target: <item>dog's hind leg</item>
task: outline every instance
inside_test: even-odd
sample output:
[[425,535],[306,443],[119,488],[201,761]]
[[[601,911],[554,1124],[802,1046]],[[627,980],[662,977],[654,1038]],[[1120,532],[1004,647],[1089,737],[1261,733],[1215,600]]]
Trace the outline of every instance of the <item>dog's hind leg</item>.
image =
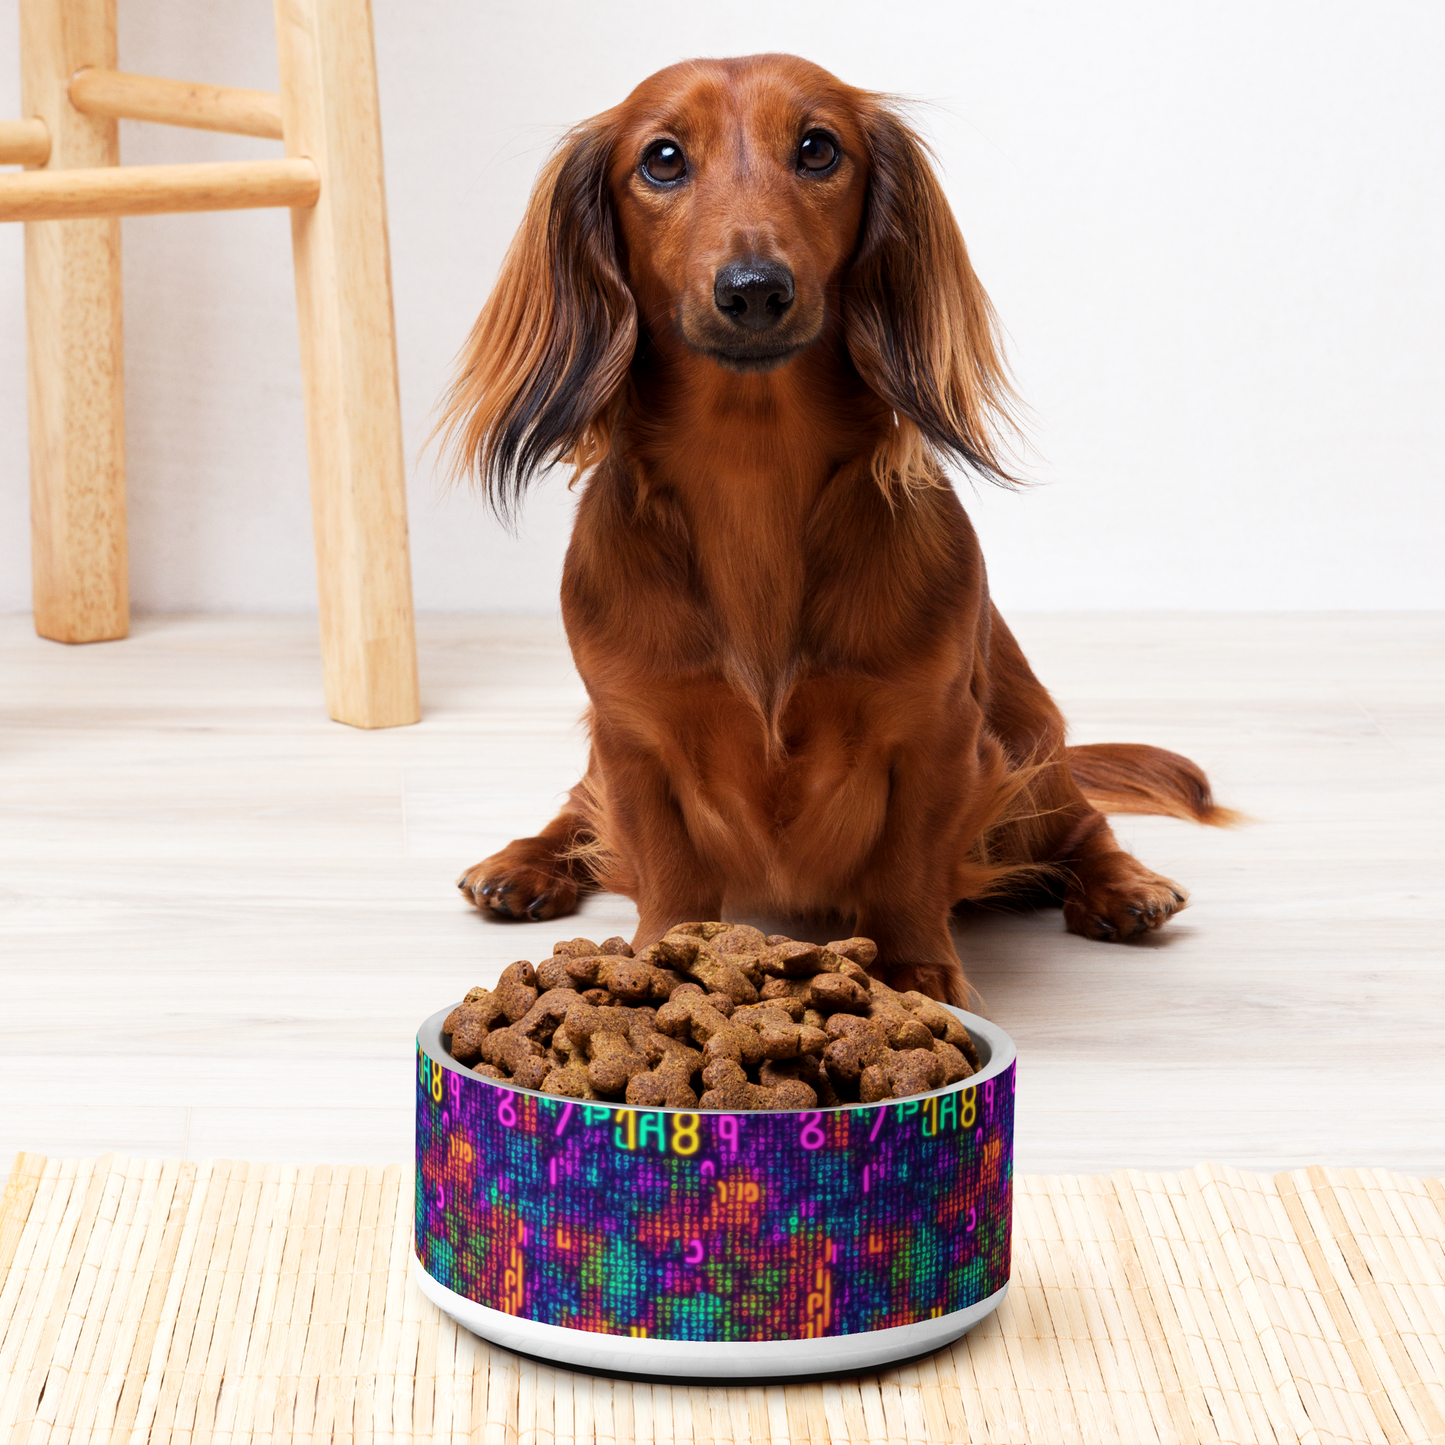
[[484,913],[503,919],[542,921],[574,912],[581,894],[597,886],[586,848],[592,839],[589,804],[592,795],[586,777],[570,793],[566,807],[536,836],[517,839],[466,871],[456,882],[464,897]]
[[990,860],[1000,863],[1042,865],[1041,891],[1061,902],[1067,929],[1100,941],[1124,941],[1148,934],[1188,904],[1183,886],[1152,871],[1119,845],[1104,811],[1171,815],[1215,826],[1228,826],[1238,816],[1214,804],[1205,774],[1188,759],[1161,749],[1127,744],[1065,747],[1063,717],[1033,673],[998,613],[992,614],[990,725],[1016,764],[1037,769],[1027,791],[1027,807],[988,839]]

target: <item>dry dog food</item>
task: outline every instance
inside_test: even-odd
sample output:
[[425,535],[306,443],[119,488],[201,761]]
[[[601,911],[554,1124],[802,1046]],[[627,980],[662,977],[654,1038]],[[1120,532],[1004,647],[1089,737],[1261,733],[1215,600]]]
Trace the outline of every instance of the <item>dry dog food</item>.
[[917,991],[898,992],[866,973],[878,950],[869,939],[856,938],[818,945],[763,934],[750,926],[708,922],[681,924],[636,957],[623,939],[560,941],[544,963],[516,962],[505,968],[495,989],[474,988],[442,1024],[451,1055],[478,1073],[567,1098],[621,1101],[645,1107],[800,1110],[909,1097],[967,1079],[980,1065],[968,1032],[949,1011]]

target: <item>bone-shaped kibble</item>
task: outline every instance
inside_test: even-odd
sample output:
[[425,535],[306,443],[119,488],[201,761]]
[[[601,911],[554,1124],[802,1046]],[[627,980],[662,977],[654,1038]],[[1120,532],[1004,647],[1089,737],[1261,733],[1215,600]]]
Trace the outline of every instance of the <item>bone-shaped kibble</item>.
[[689,1038],[703,1047],[705,1059],[731,1058],[745,1065],[757,1065],[764,1056],[762,1041],[754,1030],[734,1023],[705,999],[689,994],[674,997],[657,1012],[656,1026],[658,1031],[676,1038]]
[[932,1050],[933,1032],[901,1003],[901,996],[876,977],[870,980],[870,996],[872,1007],[872,1018],[883,1025],[889,1046],[894,1049],[915,1049]]
[[757,989],[738,964],[713,953],[702,940],[694,937],[670,935],[643,951],[641,958],[658,967],[674,970],[701,984],[710,992],[724,993],[736,1003],[757,1002]]
[[865,1069],[881,1060],[888,1051],[886,1037],[881,1026],[875,1021],[851,1015],[836,1014],[828,1021],[828,1034],[834,1040],[827,1045],[823,1056],[830,1078],[841,1084],[856,1085]]
[[809,1109],[816,1105],[818,1098],[812,1089],[798,1080],[784,1080],[772,1088],[751,1083],[742,1067],[732,1059],[722,1059],[712,1063],[704,1070],[703,1079],[706,1089],[700,1100],[701,1108],[727,1110],[786,1110]]
[[840,973],[818,975],[811,980],[809,999],[811,1005],[825,1015],[840,1012],[862,1015],[867,1012],[871,1004],[871,997],[869,991],[852,978]]
[[733,1022],[743,1024],[757,1033],[762,1046],[764,1059],[792,1058],[806,1053],[820,1053],[829,1041],[823,1031],[793,1020],[782,1010],[760,1005],[734,1013]]
[[549,1043],[557,1030],[563,1022],[571,1005],[582,1001],[580,995],[569,989],[560,988],[541,993],[527,1013],[513,1025],[517,1031],[544,1044]]
[[604,987],[614,997],[626,1004],[646,1001],[665,1002],[673,990],[683,982],[680,975],[653,966],[644,960],[599,954],[568,959],[566,973],[576,988]]
[[502,971],[497,985],[493,991],[508,1019],[514,1022],[526,1015],[535,1002],[538,995],[535,970],[530,962],[523,960],[511,964]]
[[531,1058],[542,1059],[544,1055],[543,1047],[535,1040],[527,1037],[513,1026],[491,1031],[482,1042],[480,1055],[488,1063],[502,1067],[514,1076],[524,1061]]
[[975,1071],[962,1051],[952,1044],[943,1039],[935,1038],[932,1052],[942,1060],[943,1068],[943,1077],[940,1087],[950,1085],[972,1076]]
[[566,1097],[582,1099],[594,1099],[599,1097],[590,1081],[586,1064],[574,1060],[563,1065],[555,1066],[548,1072],[540,1086],[541,1092]]
[[871,939],[856,937],[850,939],[831,942],[826,945],[827,950],[841,958],[850,960],[866,970],[877,960],[877,946]]
[[[698,1096],[692,1084],[702,1060],[701,1055],[668,1039],[673,1048],[663,1050],[651,1069],[634,1075],[628,1082],[626,1093],[627,1102],[648,1107],[693,1108],[698,1103]],[[653,1035],[659,1039],[667,1036]]]
[[744,957],[759,954],[767,948],[767,941],[761,931],[748,925],[732,925],[708,940],[711,949],[721,956]]
[[765,1060],[759,1070],[759,1081],[762,1086],[772,1088],[788,1081],[799,1081],[815,1091],[818,1106],[828,1108],[835,1106],[841,1101],[819,1057],[814,1054],[805,1054],[795,1058],[780,1060]]
[[821,945],[792,941],[770,947],[758,957],[759,966],[765,974],[777,977],[797,978],[838,971],[841,960]]
[[859,1097],[862,1103],[872,1103],[891,1098],[903,1098],[932,1091],[942,1086],[944,1070],[943,1061],[930,1050],[913,1049],[907,1051],[887,1053],[884,1058],[867,1067],[860,1078]]
[[572,1005],[567,1011],[565,1026],[570,1038],[586,1044],[588,1057],[587,1074],[592,1087],[602,1096],[612,1098],[623,1096],[630,1077],[647,1068],[647,1061],[633,1048],[628,1036],[633,1024],[632,1011],[622,1008],[596,1008],[584,1001]]
[[599,946],[590,940],[580,937],[575,939],[560,941],[553,945],[553,956],[570,956],[575,957],[595,955],[601,951]]
[[451,1012],[442,1025],[442,1032],[451,1036],[451,1053],[459,1062],[468,1063],[480,1056],[482,1043],[488,1033],[505,1019],[500,1002],[491,994],[483,990],[471,990],[472,995],[480,993],[482,997],[471,997]]

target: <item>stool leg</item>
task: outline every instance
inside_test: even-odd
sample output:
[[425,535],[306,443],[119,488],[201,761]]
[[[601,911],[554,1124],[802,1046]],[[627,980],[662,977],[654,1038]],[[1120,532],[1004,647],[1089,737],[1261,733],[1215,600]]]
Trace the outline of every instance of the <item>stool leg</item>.
[[[126,541],[120,243],[119,219],[30,222],[25,227],[34,616],[39,635],[72,644],[125,637],[129,620]],[[43,118],[51,136],[50,169],[118,165],[117,122],[82,114],[70,105],[66,89],[71,75],[82,66],[116,67],[115,0],[20,0],[23,114]]]
[[275,0],[286,153],[311,158],[321,171],[321,193],[316,207],[291,212],[327,703],[332,718],[365,728],[414,723],[419,715],[406,514],[405,482],[371,17],[368,0]]

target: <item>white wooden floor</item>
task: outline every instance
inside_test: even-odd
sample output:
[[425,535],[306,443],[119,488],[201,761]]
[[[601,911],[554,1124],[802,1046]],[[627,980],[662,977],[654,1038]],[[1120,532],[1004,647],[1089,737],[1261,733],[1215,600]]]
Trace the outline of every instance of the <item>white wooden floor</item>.
[[[356,1162],[406,1160],[411,1146],[412,1035],[419,1020],[514,959],[547,952],[554,937],[631,931],[627,901],[599,896],[562,925],[488,924],[461,903],[453,877],[510,837],[534,831],[579,771],[581,691],[555,624],[534,618],[434,617],[421,620],[423,723],[369,734],[328,722],[322,707],[314,621],[298,617],[142,618],[129,641],[73,649],[35,639],[27,617],[0,617],[0,1169],[7,1150]],[[1264,1170],[1322,1162],[1445,1174],[1445,912],[1440,821],[1445,780],[1445,618],[1427,615],[1200,615],[1012,617],[1037,670],[1064,704],[1077,740],[1146,741],[1185,751],[1210,769],[1220,798],[1259,820],[1228,834],[1157,819],[1120,819],[1120,830],[1151,865],[1189,885],[1194,906],[1147,945],[1101,946],[1064,934],[1058,912],[965,919],[957,944],[988,1011],[1019,1043],[1018,1168],[1049,1172],[1185,1166],[1206,1158]]]

